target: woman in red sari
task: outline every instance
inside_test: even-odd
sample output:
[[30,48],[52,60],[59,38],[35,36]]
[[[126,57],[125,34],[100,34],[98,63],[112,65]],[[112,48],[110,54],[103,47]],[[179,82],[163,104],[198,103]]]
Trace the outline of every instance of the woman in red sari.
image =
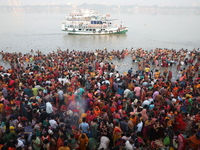
[[93,111],[92,109],[91,111],[89,110],[85,113],[87,113],[87,118],[86,116],[87,123],[91,124],[90,123],[94,120],[95,117],[96,119],[96,116]]
[[187,123],[183,121],[183,116],[180,114],[178,114],[175,118],[174,131],[183,130],[185,130],[187,125]]
[[168,74],[168,80],[169,82],[172,78],[172,71],[169,71]]

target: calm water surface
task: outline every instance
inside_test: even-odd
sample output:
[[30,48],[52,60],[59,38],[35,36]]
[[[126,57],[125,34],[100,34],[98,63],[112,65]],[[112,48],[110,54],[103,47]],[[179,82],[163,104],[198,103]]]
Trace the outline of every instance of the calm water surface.
[[157,47],[162,48],[176,49],[185,48],[189,49],[198,48],[200,43],[200,32],[199,28],[200,24],[200,13],[191,12],[173,12],[169,11],[161,12],[150,11],[142,12],[131,11],[121,12],[119,10],[108,12],[99,11],[103,14],[111,13],[111,18],[117,18],[121,20],[123,24],[129,26],[129,30],[127,34],[115,35],[69,35],[65,32],[61,32],[61,24],[64,20],[65,16],[72,10],[61,11],[58,9],[47,9],[36,11],[26,9],[23,11],[16,11],[0,10],[0,17],[1,21],[0,28],[0,42],[1,40],[0,50],[9,51],[11,52],[20,51],[25,53],[30,51],[30,49],[38,50],[38,49],[45,53],[55,50],[59,47],[64,50],[69,49],[82,50],[86,51],[90,50],[101,49],[105,47],[109,50],[116,49],[114,50],[134,47],[135,48],[141,47],[145,49],[153,49]]

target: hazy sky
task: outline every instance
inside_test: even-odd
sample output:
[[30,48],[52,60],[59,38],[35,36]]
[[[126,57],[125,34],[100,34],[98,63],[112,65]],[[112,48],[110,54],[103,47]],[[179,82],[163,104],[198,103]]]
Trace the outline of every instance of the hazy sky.
[[200,6],[200,0],[0,0],[0,5],[8,5],[9,3],[9,1],[20,1],[21,3],[21,5],[38,4],[47,4],[51,3],[58,4],[70,4],[68,3],[77,4],[87,3],[100,4],[114,4],[118,5],[129,4],[148,5],[156,5],[163,6],[161,5],[170,6]]

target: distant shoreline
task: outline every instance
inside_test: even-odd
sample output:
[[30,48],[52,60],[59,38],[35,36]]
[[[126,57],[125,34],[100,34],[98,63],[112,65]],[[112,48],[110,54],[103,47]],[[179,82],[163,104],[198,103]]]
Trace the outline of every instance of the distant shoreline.
[[0,5],[0,9],[11,9],[15,8],[26,9],[32,9],[37,8],[37,9],[41,8],[50,9],[48,8],[56,9],[54,8],[59,9],[65,8],[72,9],[78,9],[83,8],[83,9],[87,8],[98,9],[109,9],[111,12],[117,9],[117,10],[126,11],[145,11],[143,10],[150,11],[168,11],[166,10],[185,12],[196,11],[200,12],[200,6],[169,6],[147,5],[112,5],[94,4],[90,4],[84,3],[86,4],[76,5],[72,4],[68,5],[47,4],[43,4],[39,5],[38,4],[28,5],[19,5],[21,6],[13,5]]

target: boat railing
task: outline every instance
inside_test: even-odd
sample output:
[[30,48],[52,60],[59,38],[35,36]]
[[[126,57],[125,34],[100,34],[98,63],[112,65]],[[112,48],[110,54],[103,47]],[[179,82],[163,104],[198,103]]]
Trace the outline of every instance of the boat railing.
[[[68,25],[68,27],[73,28],[86,29],[92,29],[90,28],[95,29],[96,29],[103,28],[101,29],[106,28],[112,27],[114,26],[110,24],[96,25],[86,25],[80,24],[82,25]],[[115,24],[114,27],[117,27]]]

